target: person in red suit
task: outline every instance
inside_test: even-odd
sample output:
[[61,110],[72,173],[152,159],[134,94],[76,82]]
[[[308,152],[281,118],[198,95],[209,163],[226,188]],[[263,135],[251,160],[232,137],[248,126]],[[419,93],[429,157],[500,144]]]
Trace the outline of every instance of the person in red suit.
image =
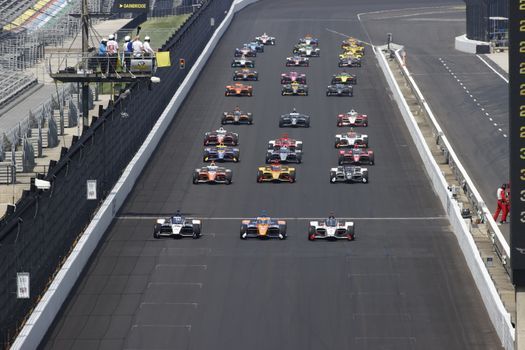
[[493,217],[495,221],[497,221],[499,216],[500,212],[502,212],[502,216],[500,221],[499,224],[507,223],[506,222],[508,211],[509,208],[506,189],[508,185],[504,184],[497,190],[497,208],[495,212]]

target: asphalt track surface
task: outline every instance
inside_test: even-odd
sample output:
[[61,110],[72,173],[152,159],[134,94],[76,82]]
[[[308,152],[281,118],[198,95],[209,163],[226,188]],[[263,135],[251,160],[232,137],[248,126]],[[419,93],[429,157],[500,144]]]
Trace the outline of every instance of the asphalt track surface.
[[[496,188],[509,180],[509,165],[508,84],[475,55],[460,52],[454,49],[454,38],[465,33],[465,5],[463,1],[449,2],[437,2],[433,4],[423,4],[410,9],[387,11],[379,13],[369,13],[361,16],[361,20],[367,31],[370,40],[375,44],[383,44],[386,38],[385,33],[392,32],[396,43],[404,45],[408,51],[407,65],[444,131],[470,176],[490,209],[495,209]],[[507,79],[508,75],[502,71],[484,55],[479,55]],[[503,233],[508,237],[508,226],[502,226]]]
[[[392,101],[376,62],[369,50],[364,67],[357,69],[358,81],[354,98],[324,97],[330,75],[338,71],[336,57],[341,37],[333,31],[364,35],[355,14],[397,5],[378,1],[356,1],[352,8],[343,0],[319,3],[310,1],[264,1],[248,7],[236,17],[128,199],[41,347],[45,349],[456,349],[493,349],[501,347],[460,251],[399,114]],[[218,127],[221,113],[238,105],[254,114],[254,126],[232,126],[227,128],[240,133],[241,162],[232,166],[235,182],[229,186],[191,185],[192,170],[202,165],[202,134]],[[376,165],[370,167],[370,184],[330,185],[328,169],[336,164],[336,151],[333,147],[336,115],[353,107],[370,115],[370,126],[364,130],[370,136],[370,146],[376,153]],[[277,37],[278,43],[256,59],[261,81],[254,83],[254,98],[223,97],[224,84],[231,82],[230,61],[235,47],[265,31]],[[266,143],[284,132],[304,141],[304,162],[298,166],[296,184],[256,184],[256,168],[264,162]],[[310,88],[309,97],[280,97],[279,74],[285,71],[284,60],[299,37],[309,32],[321,39],[321,58],[312,58],[311,67],[297,70],[306,72]],[[309,242],[306,237],[307,218],[330,215],[355,218],[358,240],[351,242]],[[203,218],[203,237],[199,240],[152,239],[153,217],[173,214],[178,209],[191,216]],[[262,211],[288,220],[289,238],[285,241],[239,240],[239,218],[256,216]],[[278,129],[278,116],[294,107],[312,117],[311,129]]]

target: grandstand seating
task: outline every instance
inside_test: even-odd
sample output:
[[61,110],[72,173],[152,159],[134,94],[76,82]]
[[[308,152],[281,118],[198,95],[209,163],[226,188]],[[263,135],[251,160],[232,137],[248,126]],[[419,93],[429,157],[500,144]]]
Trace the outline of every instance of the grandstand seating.
[[5,25],[13,21],[36,3],[37,0],[0,0],[0,7],[2,10],[2,25]]
[[[67,0],[36,0],[36,2],[31,4],[29,8],[27,8],[3,27],[4,30],[15,30],[19,28],[23,28],[32,30],[40,28],[42,26],[61,11],[67,4]],[[7,1],[5,0],[0,0],[1,1]]]
[[14,98],[38,82],[36,78],[32,76],[25,74],[21,72],[13,71],[7,71],[0,68],[0,80],[2,83],[0,86],[0,108],[9,102]]

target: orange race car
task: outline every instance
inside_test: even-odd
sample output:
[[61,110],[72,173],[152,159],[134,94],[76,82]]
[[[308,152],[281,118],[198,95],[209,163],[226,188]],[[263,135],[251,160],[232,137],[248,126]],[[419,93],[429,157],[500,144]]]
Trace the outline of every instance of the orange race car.
[[252,96],[253,94],[253,88],[251,85],[247,85],[240,83],[234,83],[236,84],[226,86],[225,96]]
[[287,228],[286,221],[282,220],[274,219],[264,213],[260,216],[255,218],[242,220],[240,230],[240,238],[244,240],[250,238],[256,238],[263,239],[276,238],[283,240],[287,238]]

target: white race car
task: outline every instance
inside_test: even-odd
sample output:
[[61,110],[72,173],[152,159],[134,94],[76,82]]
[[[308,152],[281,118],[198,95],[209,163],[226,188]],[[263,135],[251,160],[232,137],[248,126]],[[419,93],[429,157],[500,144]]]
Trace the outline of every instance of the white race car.
[[355,240],[355,227],[354,222],[350,221],[339,220],[334,217],[335,216],[331,216],[326,219],[321,221],[310,221],[310,225],[308,233],[308,239],[312,241],[317,239],[336,240],[342,239],[351,240]]
[[346,133],[342,134],[335,134],[335,142],[334,146],[336,148],[351,147],[349,148],[357,147],[368,148],[368,135],[355,132],[352,130]]
[[264,45],[275,45],[276,39],[275,37],[270,36],[265,33],[264,32],[261,36],[255,37],[255,40],[260,43]]
[[171,217],[157,219],[156,223],[154,226],[154,238],[159,238],[162,236],[166,236],[175,238],[190,237],[196,239],[200,238],[201,234],[201,220],[189,218],[184,217],[178,210],[175,215]]

